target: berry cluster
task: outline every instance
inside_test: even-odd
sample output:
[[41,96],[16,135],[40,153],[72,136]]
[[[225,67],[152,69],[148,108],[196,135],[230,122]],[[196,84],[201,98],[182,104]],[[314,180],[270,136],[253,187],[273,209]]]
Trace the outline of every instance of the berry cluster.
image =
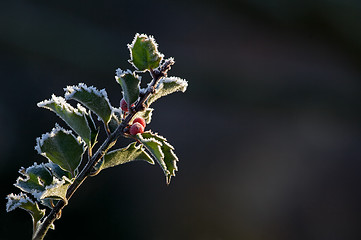
[[[132,135],[135,135],[139,133],[143,133],[146,125],[146,123],[144,119],[140,117],[138,117],[134,119],[132,124],[129,129],[129,133]],[[127,102],[123,98],[120,102],[120,106],[121,108],[124,112],[128,112],[129,110]]]

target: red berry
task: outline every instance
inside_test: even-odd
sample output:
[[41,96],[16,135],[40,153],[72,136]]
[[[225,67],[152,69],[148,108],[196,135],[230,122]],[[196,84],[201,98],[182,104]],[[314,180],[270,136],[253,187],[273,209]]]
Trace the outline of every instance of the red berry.
[[133,124],[130,128],[130,133],[131,135],[135,135],[139,133],[143,133],[144,131],[144,127],[139,123],[137,122]]
[[146,123],[144,119],[145,118],[139,117],[138,117],[133,120],[133,124],[137,122],[141,124],[144,128],[146,127]]
[[124,112],[128,112],[129,108],[128,110],[128,105],[124,99],[123,97],[120,102],[120,106],[121,108]]

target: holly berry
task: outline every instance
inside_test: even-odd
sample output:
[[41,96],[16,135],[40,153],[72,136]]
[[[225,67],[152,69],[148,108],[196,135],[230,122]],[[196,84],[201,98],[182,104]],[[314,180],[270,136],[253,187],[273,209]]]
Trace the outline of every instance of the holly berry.
[[121,108],[124,112],[128,112],[129,111],[127,102],[123,99],[125,98],[122,98],[120,102],[120,106]]
[[141,124],[144,128],[146,127],[146,123],[144,119],[145,118],[139,117],[138,117],[133,120],[133,124],[137,122]]
[[139,133],[143,133],[144,132],[144,128],[143,125],[142,125],[138,122],[135,123],[131,126],[129,131],[131,135],[135,135]]

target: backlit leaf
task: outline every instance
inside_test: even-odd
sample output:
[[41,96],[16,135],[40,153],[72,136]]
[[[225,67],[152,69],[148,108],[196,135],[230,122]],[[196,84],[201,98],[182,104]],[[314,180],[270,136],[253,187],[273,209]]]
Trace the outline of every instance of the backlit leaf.
[[133,161],[142,160],[147,162],[151,164],[154,164],[154,162],[150,156],[145,152],[144,148],[140,145],[136,146],[136,145],[135,141],[126,147],[121,149],[119,149],[106,153],[103,158],[103,162],[98,165],[97,170],[98,170],[100,166],[100,170],[119,165],[127,163]]
[[149,97],[147,101],[149,107],[154,101],[155,101],[161,97],[165,96],[172,93],[179,91],[184,92],[186,91],[188,85],[187,81],[177,77],[165,77],[167,78],[162,78],[156,88],[156,92]]
[[122,69],[117,69],[115,78],[118,83],[120,84],[123,91],[123,95],[124,99],[128,105],[128,109],[130,109],[130,106],[135,102],[136,102],[139,97],[140,85],[140,76],[136,75],[133,71],[133,74],[130,70],[124,71],[120,70]]
[[77,174],[75,171],[79,165],[82,159],[82,156],[85,150],[84,144],[78,139],[74,137],[70,131],[65,130],[57,125],[50,133],[43,134],[41,138],[37,138],[37,144],[35,148],[38,152],[40,154],[46,157],[51,161],[57,164],[64,170],[70,172],[73,177]]
[[[40,164],[34,163],[34,165],[27,168],[26,169],[22,168],[18,171],[21,175],[17,180],[14,185],[20,189],[25,192],[30,193],[39,201],[48,207],[52,207],[48,202],[43,199],[50,198],[56,200],[62,199],[66,200],[66,192],[68,187],[72,182],[72,180],[68,178],[68,174],[64,171],[58,166],[54,163],[45,163]],[[52,174],[56,172],[57,176]]]
[[91,144],[91,131],[88,125],[87,120],[85,116],[87,112],[79,103],[77,108],[72,107],[71,105],[67,103],[65,99],[61,97],[57,97],[53,94],[51,99],[43,101],[37,104],[39,108],[42,107],[50,110],[54,112],[68,124],[68,126],[72,128],[87,144]]
[[105,89],[99,90],[92,86],[88,87],[85,83],[80,83],[76,86],[69,86],[63,90],[66,90],[65,97],[66,100],[73,99],[78,101],[93,112],[102,119],[105,124],[109,122],[112,112],[108,97]]
[[148,36],[144,34],[139,34],[137,33],[132,43],[128,46],[130,53],[131,59],[128,61],[139,71],[143,71],[157,68],[159,66],[160,62],[163,58],[163,54],[159,53],[157,44],[152,36]]
[[168,143],[166,138],[163,137],[158,135],[158,134],[147,131],[142,134],[142,138],[149,139],[153,138],[162,143],[161,148],[162,151],[164,155],[163,160],[167,171],[164,171],[166,175],[166,178],[168,185],[172,176],[175,176],[175,173],[178,169],[176,164],[179,158],[175,155],[174,151],[174,147]]
[[7,201],[6,208],[7,212],[11,211],[17,208],[20,208],[25,210],[31,215],[33,222],[33,232],[35,232],[37,228],[40,224],[40,220],[44,217],[45,213],[44,209],[41,210],[37,204],[37,203],[32,201],[26,194],[21,193],[17,195],[13,194],[9,194],[7,197],[8,203]]
[[140,117],[144,119],[147,124],[149,124],[151,121],[152,117],[152,113],[154,109],[152,108],[147,108],[146,110],[137,112],[133,118],[134,119]]

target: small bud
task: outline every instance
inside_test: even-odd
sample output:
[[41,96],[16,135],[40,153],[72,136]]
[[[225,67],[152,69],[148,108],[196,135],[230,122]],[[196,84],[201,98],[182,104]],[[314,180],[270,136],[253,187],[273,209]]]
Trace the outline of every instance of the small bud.
[[129,111],[128,106],[128,105],[124,99],[123,97],[121,101],[120,100],[120,105],[121,109],[125,112],[128,112]]

